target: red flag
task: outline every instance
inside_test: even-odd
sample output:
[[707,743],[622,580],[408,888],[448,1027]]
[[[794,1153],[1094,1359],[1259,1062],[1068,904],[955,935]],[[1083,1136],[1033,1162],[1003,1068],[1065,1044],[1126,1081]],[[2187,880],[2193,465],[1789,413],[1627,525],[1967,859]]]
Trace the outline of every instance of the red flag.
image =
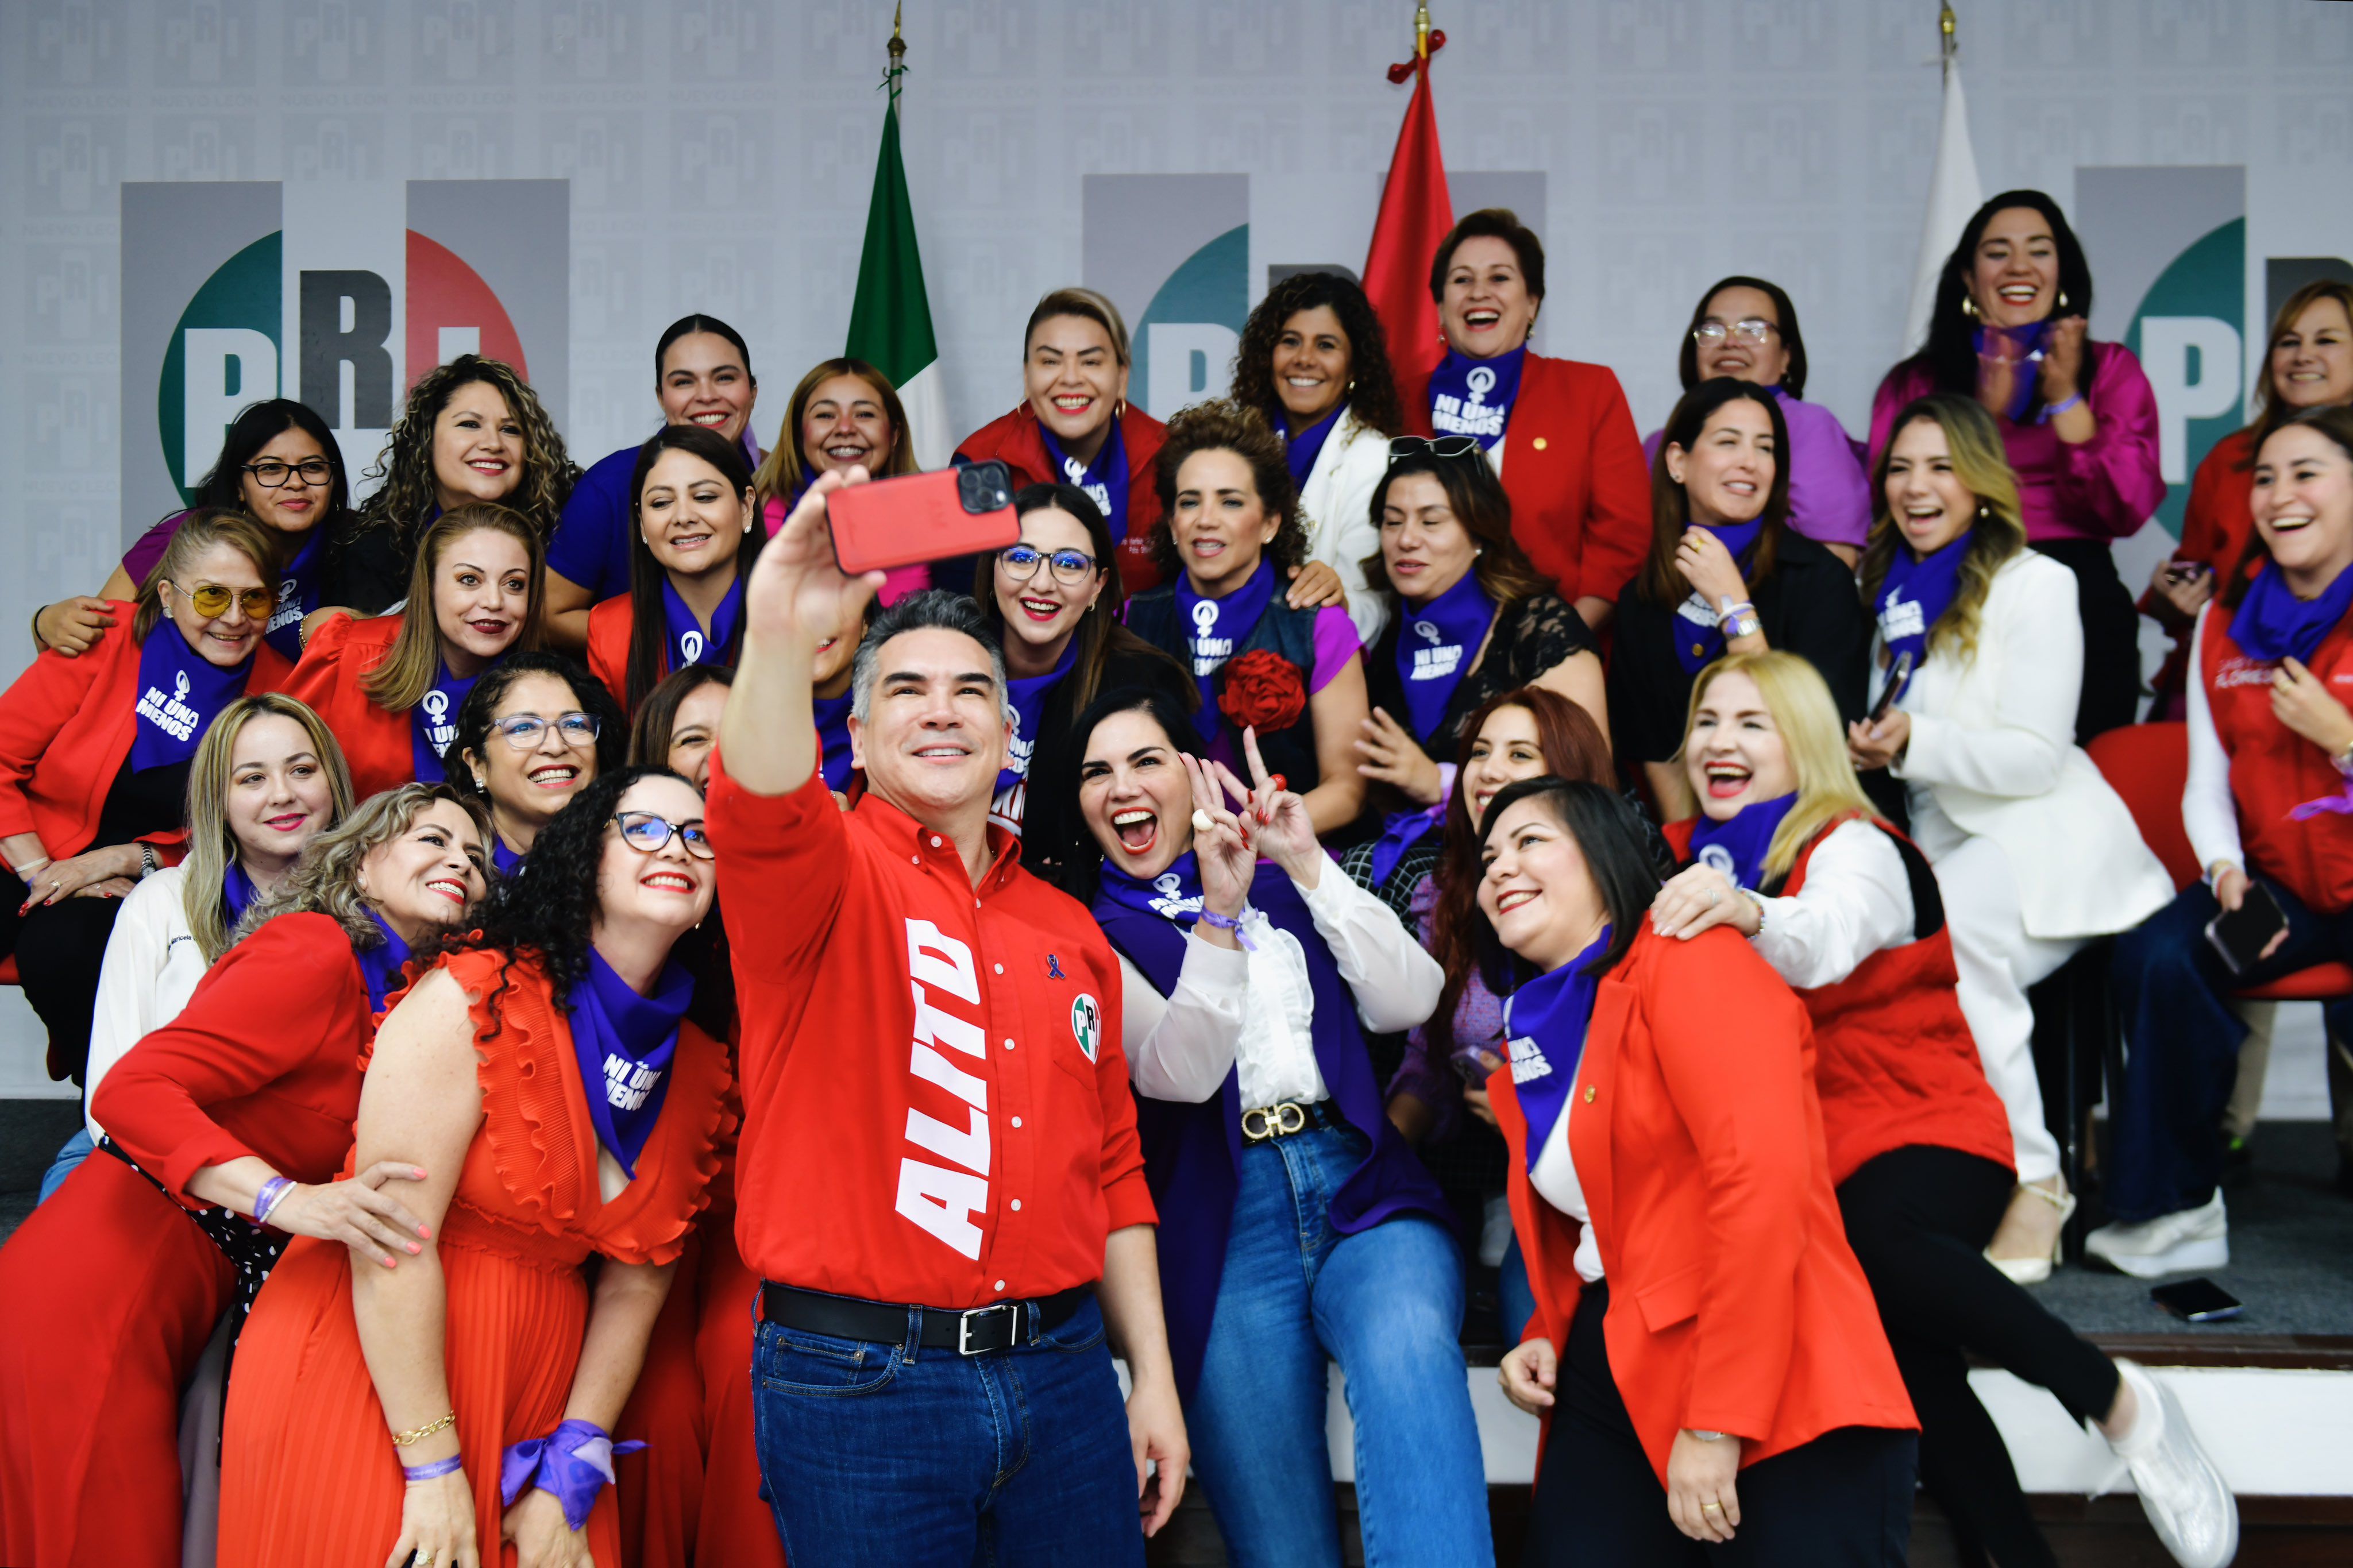
[[1427,47],[1410,63],[1391,68],[1390,80],[1401,83],[1409,73],[1416,81],[1395,149],[1363,272],[1363,286],[1385,329],[1390,360],[1401,380],[1428,372],[1443,355],[1437,309],[1428,285],[1429,271],[1439,245],[1454,223],[1429,79],[1430,57],[1444,45],[1443,32],[1430,32]]

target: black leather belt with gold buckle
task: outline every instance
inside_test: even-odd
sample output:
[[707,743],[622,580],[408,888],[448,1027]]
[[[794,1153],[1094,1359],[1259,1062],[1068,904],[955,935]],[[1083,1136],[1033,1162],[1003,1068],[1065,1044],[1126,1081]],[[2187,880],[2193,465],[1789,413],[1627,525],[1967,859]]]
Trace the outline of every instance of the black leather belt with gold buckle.
[[1300,1102],[1286,1102],[1242,1111],[1240,1121],[1245,1141],[1253,1143],[1296,1134],[1316,1123],[1312,1108]]

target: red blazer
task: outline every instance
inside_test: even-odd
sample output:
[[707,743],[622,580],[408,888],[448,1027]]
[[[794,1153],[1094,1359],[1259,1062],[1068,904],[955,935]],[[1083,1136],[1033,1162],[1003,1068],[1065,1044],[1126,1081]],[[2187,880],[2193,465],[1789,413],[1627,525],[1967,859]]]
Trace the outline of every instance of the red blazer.
[[373,1036],[370,999],[347,936],[332,917],[308,912],[280,915],[228,951],[204,977],[177,1017],[144,1037],[101,1081],[92,1103],[111,1136],[145,1171],[179,1194],[199,1169],[257,1154],[281,1173],[306,1184],[334,1180],[351,1146],[361,1087],[360,1054]]
[[[1127,531],[1117,551],[1124,591],[1131,595],[1161,585],[1161,573],[1149,557],[1151,532],[1162,515],[1155,475],[1155,459],[1166,439],[1166,425],[1129,403],[1121,416],[1121,429],[1130,473]],[[954,457],[959,461],[976,462],[996,459],[1008,466],[1016,490],[1029,483],[1056,483],[1067,480],[1046,448],[1035,411],[1025,402],[961,442]]]
[[417,780],[410,711],[391,711],[379,706],[362,689],[361,679],[386,661],[402,626],[402,616],[394,615],[355,621],[346,614],[332,615],[312,634],[285,690],[305,702],[322,717],[343,748],[356,801]]
[[[1604,1327],[1611,1369],[1637,1433],[1663,1484],[1668,1451],[1678,1428],[1721,1431],[1745,1438],[1744,1466],[1848,1425],[1915,1430],[1916,1424],[1868,1284],[1848,1245],[1829,1175],[1813,1075],[1814,1039],[1804,1005],[1736,931],[1717,927],[1689,942],[1657,937],[1647,918],[1629,954],[1601,981],[1569,1109],[1569,1144],[1598,1235],[1610,1299]],[[1563,1345],[1582,1287],[1572,1263],[1580,1226],[1535,1192],[1527,1177],[1526,1123],[1507,1070],[1489,1080],[1493,1107],[1510,1147],[1509,1198],[1538,1308],[1525,1334]]]
[[[1838,1185],[1876,1156],[1907,1145],[1947,1148],[2012,1167],[2013,1143],[2003,1105],[1985,1078],[1979,1053],[1957,996],[1957,975],[1949,928],[1938,908],[1935,928],[1912,941],[1870,954],[1842,981],[1797,992],[1814,1026],[1817,1047],[1814,1081],[1820,1104],[1831,1182]],[[1812,855],[1831,833],[1857,816],[1852,813],[1823,827],[1803,847],[1777,894],[1795,898],[1804,887]],[[1898,842],[1917,891],[1923,878],[1935,886],[1926,861],[1895,829],[1876,821],[1870,826]],[[1697,818],[1666,825],[1662,832],[1679,859],[1689,859],[1689,844]]]
[[[597,604],[589,614],[585,658],[591,674],[603,684],[624,712],[634,716],[628,700],[627,680],[630,641],[634,631],[634,610],[631,596],[626,592]],[[668,674],[666,656],[659,663],[659,673]]]
[[[1514,538],[1538,570],[1556,581],[1562,599],[1598,597],[1613,603],[1647,557],[1652,531],[1649,471],[1625,395],[1616,374],[1605,366],[1537,355],[1528,353],[1505,436],[1503,484],[1513,503]],[[1399,389],[1409,430],[1421,436],[1431,434],[1428,373],[1400,378]]]
[[[107,795],[130,752],[133,740],[141,645],[131,635],[136,611],[132,602],[109,601],[114,621],[79,658],[46,651],[0,696],[0,837],[34,831],[52,858],[63,858],[90,848]],[[246,690],[252,694],[279,690],[288,683],[291,666],[264,640],[257,645]],[[178,847],[185,835],[156,836],[153,841]]]

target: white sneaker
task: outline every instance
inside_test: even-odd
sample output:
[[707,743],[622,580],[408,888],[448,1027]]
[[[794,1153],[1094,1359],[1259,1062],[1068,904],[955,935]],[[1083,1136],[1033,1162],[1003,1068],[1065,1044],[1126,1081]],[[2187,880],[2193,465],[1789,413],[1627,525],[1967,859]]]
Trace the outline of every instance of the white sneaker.
[[2133,1430],[2109,1445],[2127,1465],[2145,1512],[2164,1546],[2182,1568],[2222,1568],[2233,1559],[2239,1538],[2235,1499],[2216,1467],[2200,1447],[2175,1395],[2134,1362],[2116,1360],[2119,1374],[2135,1389],[2137,1414]]
[[2084,1240],[2086,1253],[2122,1272],[2140,1278],[2154,1278],[2171,1273],[2224,1268],[2229,1262],[2226,1213],[2219,1187],[2210,1201],[2200,1207],[2179,1211],[2137,1224],[2111,1224],[2092,1232]]

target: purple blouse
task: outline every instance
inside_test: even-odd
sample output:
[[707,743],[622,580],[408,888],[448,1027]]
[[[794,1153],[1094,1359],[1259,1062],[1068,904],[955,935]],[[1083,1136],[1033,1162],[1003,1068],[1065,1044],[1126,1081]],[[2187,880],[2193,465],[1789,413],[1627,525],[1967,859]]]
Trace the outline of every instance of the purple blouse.
[[[2153,392],[2135,354],[2118,342],[2088,342],[2086,348],[2090,374],[2083,393],[2095,417],[2096,432],[2090,441],[2071,447],[2050,426],[1998,420],[2010,462],[2018,478],[2022,512],[2030,540],[2110,540],[2129,537],[2154,513],[2168,493],[2159,468],[2158,410]],[[1875,457],[1888,442],[1895,416],[1915,398],[1934,389],[1927,368],[1907,363],[1891,371],[1874,395],[1870,449]]]
[[[1820,542],[1861,549],[1865,542],[1872,514],[1867,479],[1854,447],[1836,416],[1825,407],[1801,401],[1778,387],[1774,390],[1788,430],[1789,523],[1799,532]],[[1662,430],[1652,433],[1644,442],[1645,463],[1654,462],[1664,435]]]
[[[1428,1141],[1441,1142],[1454,1134],[1463,1113],[1462,1079],[1444,1055],[1440,1054],[1425,1025],[1408,1032],[1404,1056],[1386,1091],[1385,1100],[1408,1092],[1432,1110],[1436,1119]],[[1499,1059],[1509,1056],[1504,1030],[1504,1002],[1493,994],[1474,971],[1464,988],[1454,1016],[1454,1037],[1458,1045],[1484,1044]],[[1434,878],[1425,876],[1411,893],[1409,907],[1425,949],[1433,943],[1437,893]]]

